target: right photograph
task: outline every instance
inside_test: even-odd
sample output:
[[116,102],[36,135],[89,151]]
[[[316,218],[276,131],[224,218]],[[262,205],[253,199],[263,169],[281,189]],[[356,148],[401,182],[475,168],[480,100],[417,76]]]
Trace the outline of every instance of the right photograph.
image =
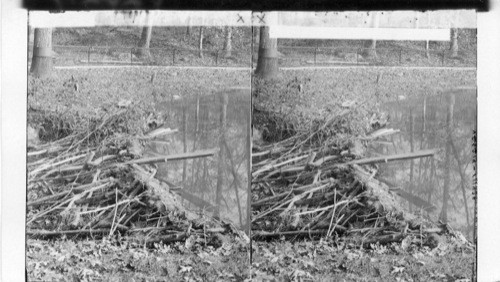
[[286,12],[254,13],[253,37],[251,199],[252,281],[475,281],[476,259],[476,213],[477,39],[476,14],[474,10],[448,11]]

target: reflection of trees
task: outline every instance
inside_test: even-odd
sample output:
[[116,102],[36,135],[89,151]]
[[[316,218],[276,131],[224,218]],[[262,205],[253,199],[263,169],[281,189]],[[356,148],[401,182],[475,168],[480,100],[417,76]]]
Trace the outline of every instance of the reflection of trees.
[[238,191],[241,187],[241,182],[239,178],[240,178],[237,172],[242,163],[242,162],[239,163],[241,164],[237,167],[235,162],[232,156],[231,150],[228,145],[225,139],[223,140],[224,144],[224,148],[227,152],[228,158],[230,162],[230,166],[228,168],[231,172],[233,179],[233,180],[230,186],[234,188],[235,196],[237,202],[239,221],[240,225],[243,226],[242,211],[241,205],[240,198]]
[[451,94],[446,95],[447,99],[446,130],[446,139],[444,143],[445,149],[445,160],[444,167],[445,173],[444,177],[443,194],[443,200],[441,213],[440,218],[444,223],[448,223],[448,204],[450,196],[449,194],[450,184],[451,163],[450,154],[450,142],[452,138],[453,128],[453,111],[455,100],[455,95]]
[[[188,115],[186,107],[188,106],[184,105],[182,108],[182,132],[183,138],[182,136],[183,142],[182,140],[183,146],[183,153],[187,152],[187,123]],[[187,164],[187,160],[183,160],[182,182],[184,186],[186,182]]]
[[[160,152],[172,154],[184,151],[193,151],[211,148],[219,148],[219,154],[211,158],[195,159],[186,161],[186,171],[182,162],[169,163],[162,173],[169,172],[168,177],[173,183],[185,177],[184,186],[185,191],[202,199],[204,203],[210,202],[210,206],[201,207],[185,198],[184,202],[189,208],[219,215],[243,226],[247,223],[247,208],[246,204],[248,175],[249,157],[248,153],[249,141],[246,125],[249,120],[248,114],[250,108],[249,99],[234,93],[226,93],[219,96],[212,96],[198,97],[170,109],[171,116],[170,120],[175,123],[168,126],[178,128],[181,132]],[[153,148],[157,151],[161,148]]]
[[466,183],[468,182],[464,172],[462,168],[466,169],[462,165],[456,146],[454,144],[453,139],[449,138],[449,146],[452,150],[454,156],[458,166],[458,170],[461,178],[460,185],[464,202],[464,208],[466,213],[467,227],[469,231],[471,227],[470,224],[469,213],[467,201]]
[[446,221],[468,233],[472,230],[468,201],[472,200],[472,179],[473,169],[470,164],[472,159],[472,142],[470,137],[475,126],[476,114],[475,102],[476,95],[465,92],[460,92],[453,94],[449,93],[434,97],[428,97],[424,99],[405,101],[405,105],[394,103],[387,105],[387,109],[391,118],[391,126],[403,130],[399,135],[391,137],[392,145],[377,149],[385,154],[413,151],[417,145],[421,149],[441,148],[440,152],[433,158],[423,158],[413,162],[420,162],[414,166],[409,162],[388,165],[382,172],[382,177],[405,187],[408,192],[425,199],[439,209],[440,220]]
[[[410,152],[414,152],[414,117],[412,108],[410,106],[409,113],[409,122],[410,126],[409,130],[410,138]],[[413,195],[414,178],[413,180],[414,166],[414,161],[412,158],[410,161],[410,166],[409,187],[409,193]],[[412,211],[412,205],[410,201],[409,206],[410,211]]]
[[219,138],[219,144],[218,163],[217,161],[218,168],[217,173],[216,196],[216,205],[214,215],[215,219],[220,217],[220,208],[222,197],[222,188],[224,180],[224,171],[225,149],[224,145],[226,130],[227,108],[228,100],[227,93],[222,93],[220,96],[220,115]]
[[[424,97],[422,105],[423,114],[422,115],[422,128],[420,136],[420,144],[419,149],[422,150],[424,149],[424,140],[425,136],[424,133],[426,130],[426,112],[427,97]],[[422,175],[424,166],[425,170],[428,166],[429,158],[425,158],[425,159],[420,158],[418,161],[419,161],[418,175],[417,187],[424,187],[423,182]],[[428,193],[429,188],[430,187],[425,187],[424,191]],[[423,166],[423,161],[427,162],[427,165]]]

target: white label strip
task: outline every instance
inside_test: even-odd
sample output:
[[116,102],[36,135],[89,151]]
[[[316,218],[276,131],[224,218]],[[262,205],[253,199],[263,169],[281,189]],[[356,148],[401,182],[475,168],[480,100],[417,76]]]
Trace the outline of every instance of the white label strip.
[[287,26],[320,27],[393,28],[449,28],[453,27],[462,28],[476,28],[476,14],[474,10],[440,11],[430,11],[426,12],[408,11],[336,12],[262,12],[240,11],[146,11],[137,10],[135,11],[83,11],[75,12],[71,11],[59,13],[50,13],[46,11],[33,11],[29,13],[29,24],[33,27],[79,27],[102,26],[141,26],[150,22],[155,26],[245,26],[278,25]]
[[299,39],[362,39],[389,40],[416,40],[449,41],[450,39],[450,29],[423,29],[401,28],[345,28],[323,27],[282,26],[270,26],[270,38],[276,38]]
[[55,13],[51,13],[44,11],[34,11],[29,13],[29,25],[32,27],[81,27],[104,26],[143,26],[150,22],[154,26],[224,26],[228,25],[235,26],[251,26],[253,20],[251,11],[149,11],[139,10],[137,11],[88,11]]

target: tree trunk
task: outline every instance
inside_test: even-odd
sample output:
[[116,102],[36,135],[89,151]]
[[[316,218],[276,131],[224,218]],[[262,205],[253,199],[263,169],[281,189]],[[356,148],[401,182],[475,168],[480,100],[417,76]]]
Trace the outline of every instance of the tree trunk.
[[430,55],[429,44],[429,40],[427,40],[426,43],[425,47],[426,51],[426,58],[429,59],[430,59]]
[[443,203],[442,210],[440,216],[440,220],[447,224],[448,220],[447,215],[448,208],[450,184],[451,164],[451,150],[450,141],[452,137],[453,121],[453,113],[455,100],[455,96],[452,94],[447,94],[447,100],[448,104],[446,125],[447,141],[445,144],[445,170],[443,190]]
[[251,47],[252,51],[252,69],[255,63],[256,64],[258,57],[259,36],[259,32],[260,28],[253,26],[252,29],[252,43]]
[[452,28],[451,31],[451,38],[450,45],[451,57],[457,57],[458,55],[458,28]]
[[149,51],[151,37],[152,31],[152,27],[153,26],[149,25],[148,26],[144,26],[142,29],[141,38],[139,42],[138,47],[139,48],[138,53],[139,57],[144,58],[149,58],[150,56],[150,49]]
[[[377,42],[376,39],[372,39],[366,43],[365,50],[363,53],[366,57],[371,58],[377,58],[376,45]],[[379,25],[380,13],[376,12],[371,12],[372,26],[373,27],[377,29]]]
[[367,42],[366,47],[364,54],[365,57],[370,58],[377,58],[376,45],[377,41],[375,40],[371,40]]
[[31,71],[35,77],[44,77],[50,75],[52,71],[53,67],[53,62],[52,39],[52,28],[35,28],[34,36],[33,51],[32,62],[31,67]]
[[259,45],[260,43],[260,28],[256,27],[252,27],[253,34],[254,44]]
[[277,75],[278,71],[278,60],[277,43],[277,39],[269,37],[269,26],[260,26],[260,35],[258,57],[257,65],[255,73],[257,77],[264,79],[272,79]]
[[203,26],[200,26],[199,35],[199,40],[198,38],[199,46],[199,57],[202,58],[203,58],[203,38],[204,34],[203,33],[204,29]]
[[232,28],[231,26],[227,26],[225,32],[225,33],[224,51],[225,51],[224,57],[229,57],[233,54],[231,54],[232,50],[232,46],[231,42],[232,38]]
[[188,21],[186,29],[186,34],[185,34],[188,38],[191,35],[192,31],[191,18],[188,18]]
[[141,58],[149,58],[150,56],[150,51],[149,49],[152,31],[152,25],[150,16],[149,12],[146,12],[146,25],[142,27],[141,38],[138,44],[138,50],[136,54]]

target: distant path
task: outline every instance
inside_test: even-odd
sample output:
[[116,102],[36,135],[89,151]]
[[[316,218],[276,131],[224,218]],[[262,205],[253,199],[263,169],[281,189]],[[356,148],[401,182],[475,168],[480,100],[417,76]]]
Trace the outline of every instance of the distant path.
[[354,68],[363,69],[420,69],[425,70],[429,69],[444,70],[477,70],[477,67],[430,67],[422,66],[424,67],[414,66],[372,66],[355,65],[351,66],[324,66],[316,67],[318,66],[310,67],[285,67],[279,69],[286,70],[303,70],[326,69],[356,69]]
[[[475,71],[478,69],[475,67],[429,67],[407,66],[358,66],[355,65],[351,66],[322,66],[300,67],[283,67],[279,69],[284,70],[305,70],[328,69],[386,69],[421,70],[450,70],[471,71]],[[204,69],[211,70],[209,69],[220,70],[231,70],[238,71],[251,70],[246,67],[217,67],[183,66],[147,66],[143,65],[139,66],[133,65],[106,65],[108,66],[97,65],[91,66],[83,65],[81,66],[59,66],[54,69],[101,69],[124,68],[152,68],[175,69]]]
[[150,68],[173,69],[204,69],[211,70],[209,69],[228,70],[234,70],[238,71],[247,70],[251,70],[246,67],[207,67],[185,66],[156,66],[138,65],[140,66],[134,65],[90,65],[92,66],[83,65],[81,66],[58,66],[53,68],[58,69],[102,69],[125,68]]

